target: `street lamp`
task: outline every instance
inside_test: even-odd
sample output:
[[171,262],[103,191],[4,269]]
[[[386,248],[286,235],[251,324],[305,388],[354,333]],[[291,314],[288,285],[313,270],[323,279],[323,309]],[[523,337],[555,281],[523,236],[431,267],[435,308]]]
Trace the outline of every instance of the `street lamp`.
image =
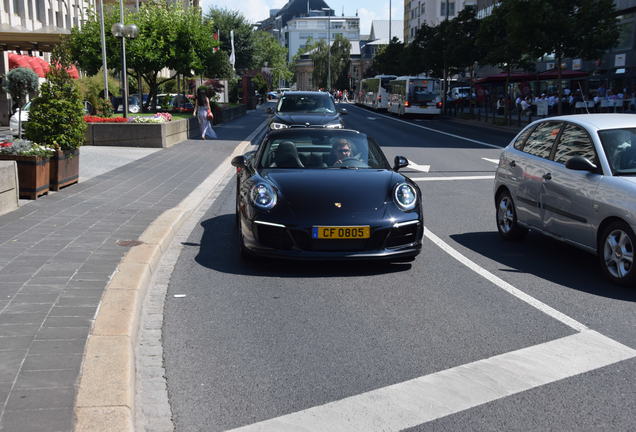
[[327,91],[331,93],[331,48],[330,43],[331,25],[331,9],[327,7],[328,8],[322,8],[322,10],[326,12],[328,17],[328,68],[327,87]]
[[111,28],[112,35],[121,39],[121,57],[122,67],[121,78],[122,88],[123,110],[123,117],[126,118],[128,113],[128,92],[126,72],[127,68],[126,64],[125,47],[125,42],[126,38],[135,38],[138,34],[138,27],[133,24],[123,25],[123,0],[120,0],[121,12],[121,22],[114,23]]

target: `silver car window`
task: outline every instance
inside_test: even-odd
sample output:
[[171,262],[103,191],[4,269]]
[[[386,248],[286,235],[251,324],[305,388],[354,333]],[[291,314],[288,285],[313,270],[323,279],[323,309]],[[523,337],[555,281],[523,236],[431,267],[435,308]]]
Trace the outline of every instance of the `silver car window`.
[[562,122],[547,121],[538,125],[528,138],[523,148],[523,151],[536,156],[544,158],[549,158],[554,144],[561,128]]
[[610,166],[613,175],[636,175],[636,129],[632,128],[627,128],[623,129],[619,129],[603,130],[598,132],[605,154]]
[[565,164],[569,159],[575,156],[581,156],[596,164],[597,162],[594,146],[587,132],[581,127],[571,124],[566,124],[560,136],[555,155],[554,160],[559,163]]

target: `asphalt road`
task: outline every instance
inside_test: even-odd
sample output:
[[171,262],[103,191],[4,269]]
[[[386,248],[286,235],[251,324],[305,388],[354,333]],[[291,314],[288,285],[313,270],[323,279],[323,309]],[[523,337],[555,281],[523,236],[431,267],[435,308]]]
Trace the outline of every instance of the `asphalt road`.
[[[558,313],[564,314],[605,341],[612,340],[636,349],[636,291],[613,287],[603,280],[593,256],[531,233],[522,244],[502,243],[496,232],[492,191],[492,177],[501,146],[507,144],[512,134],[428,119],[401,122],[384,115],[350,106],[346,126],[365,132],[378,141],[391,161],[398,153],[420,166],[420,170],[405,169],[408,176],[420,179],[428,232],[421,255],[412,263],[387,265],[263,262],[245,264],[240,258],[234,230],[234,184],[231,180],[191,234],[172,275],[164,315],[164,360],[173,419],[177,431],[216,431],[240,427],[295,413],[300,418],[313,419],[314,408],[322,405],[327,415],[352,399],[344,417],[373,418],[373,425],[359,430],[601,430],[636,430],[636,360],[606,361],[616,351],[612,345],[598,360],[585,349],[593,343],[572,347],[567,343],[581,334]],[[421,377],[439,382],[438,408],[422,422],[422,409],[407,408],[426,388],[414,392],[401,383]],[[502,370],[511,376],[495,383],[487,376],[485,387],[474,387],[484,376],[477,367],[497,368],[512,356],[517,359]],[[391,408],[369,411],[373,398],[390,386],[393,396]],[[313,420],[314,430],[337,430],[336,426]],[[516,378],[528,378],[528,384],[512,390]],[[583,374],[568,366],[588,362]],[[444,373],[456,379],[454,388]],[[549,356],[562,348],[554,362]],[[536,362],[534,370],[523,365]],[[453,181],[448,177],[470,177]]]

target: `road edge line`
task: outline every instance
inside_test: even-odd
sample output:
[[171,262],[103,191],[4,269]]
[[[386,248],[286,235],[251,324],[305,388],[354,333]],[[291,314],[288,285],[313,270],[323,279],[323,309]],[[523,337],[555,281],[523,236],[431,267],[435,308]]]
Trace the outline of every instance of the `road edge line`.
[[87,340],[82,362],[74,405],[74,431],[79,432],[119,431],[124,432],[135,430],[135,346],[137,338],[140,312],[148,287],[162,255],[168,247],[181,226],[191,213],[204,203],[206,199],[232,168],[229,163],[234,156],[242,154],[265,129],[269,119],[264,119],[248,137],[237,145],[229,157],[223,160],[209,176],[176,206],[165,211],[146,228],[139,238],[144,244],[134,247],[123,257],[103,293]]

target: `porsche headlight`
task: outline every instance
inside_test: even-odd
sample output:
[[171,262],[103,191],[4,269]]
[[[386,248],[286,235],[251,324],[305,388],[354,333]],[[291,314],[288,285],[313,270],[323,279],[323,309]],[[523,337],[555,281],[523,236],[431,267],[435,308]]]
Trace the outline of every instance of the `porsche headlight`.
[[403,210],[410,210],[416,207],[417,199],[417,194],[414,188],[410,185],[406,183],[401,183],[396,186],[394,193],[394,199],[397,205]]
[[339,129],[344,127],[343,126],[341,123],[330,123],[332,124],[327,124],[326,123],[325,128],[335,128]]
[[253,204],[257,207],[263,209],[270,209],[275,206],[277,201],[277,197],[276,193],[271,186],[265,183],[258,183],[251,188],[250,195]]
[[272,122],[270,125],[270,129],[275,130],[289,128],[289,125],[282,123],[276,122]]

